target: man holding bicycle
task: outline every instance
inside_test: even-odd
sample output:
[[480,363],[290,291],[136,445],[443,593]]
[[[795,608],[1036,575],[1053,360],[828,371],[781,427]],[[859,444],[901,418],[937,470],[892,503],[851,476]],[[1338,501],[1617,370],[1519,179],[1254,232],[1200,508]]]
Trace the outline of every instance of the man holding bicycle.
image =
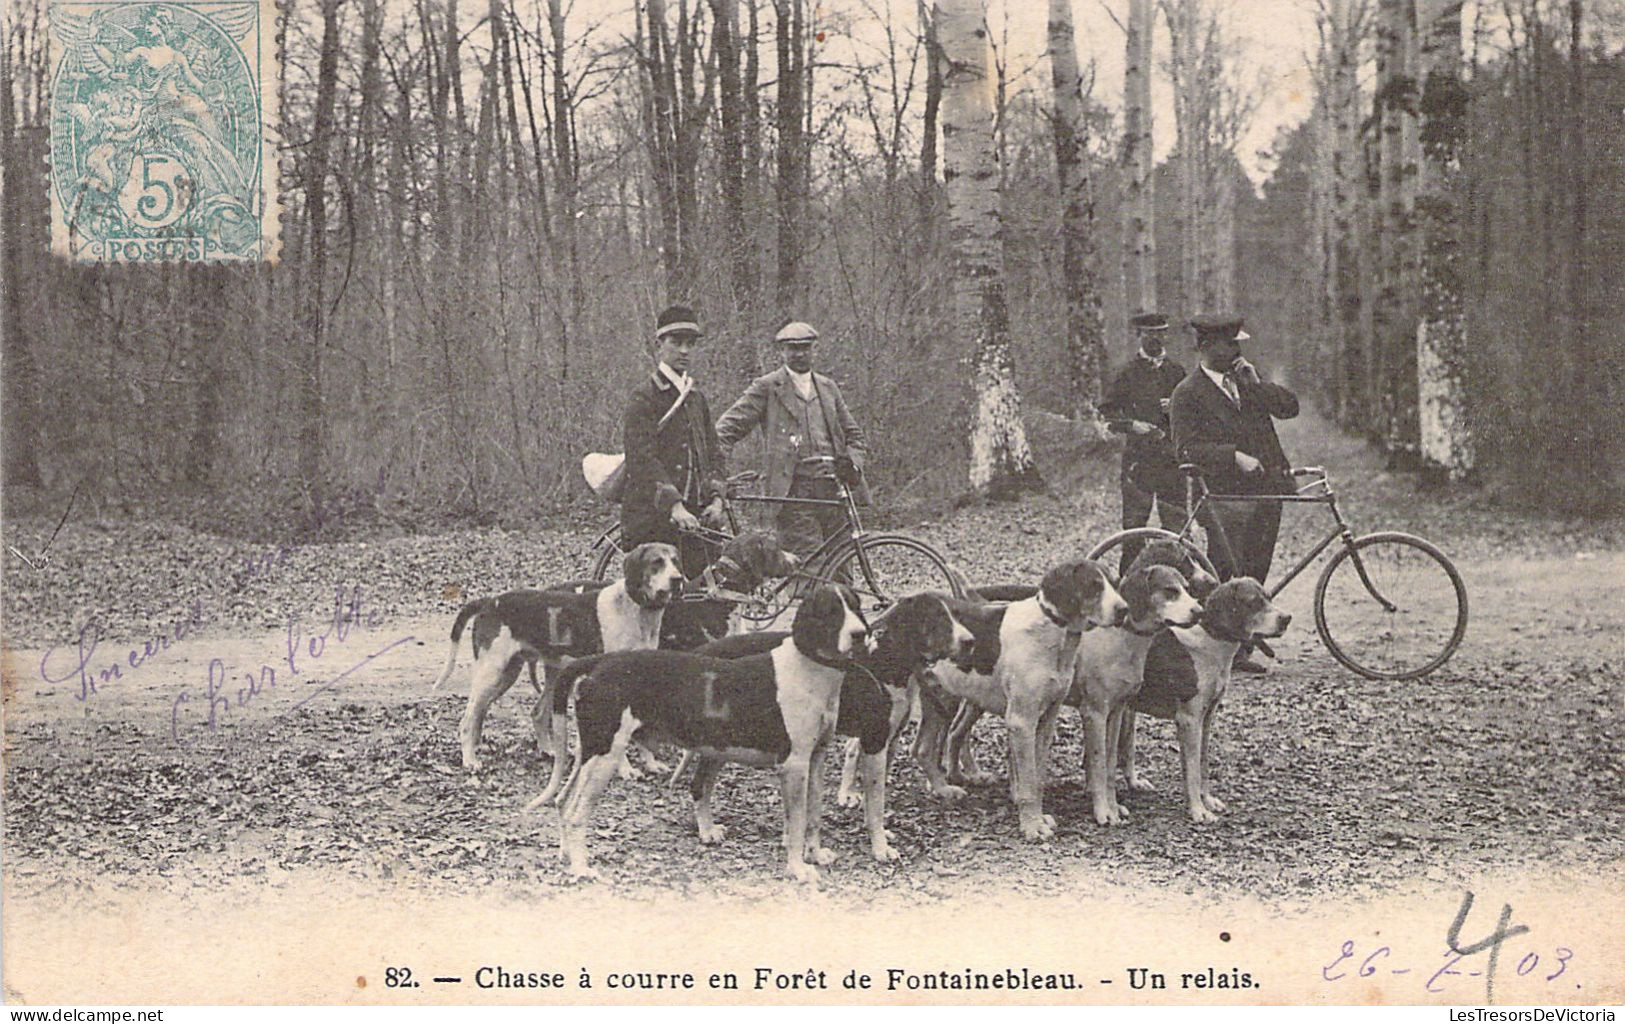
[[[830,377],[812,371],[813,351],[819,332],[804,322],[788,322],[776,335],[785,365],[753,381],[738,400],[718,419],[716,432],[725,453],[759,427],[767,449],[765,489],[767,496],[832,500],[839,497],[839,483],[847,486],[861,505],[871,499],[861,470],[866,456],[865,434],[849,411],[838,386]],[[801,557],[811,554],[827,538],[846,527],[847,519],[840,505],[807,506],[780,505],[775,524],[781,549]]]
[[[1199,366],[1180,383],[1170,398],[1170,418],[1175,446],[1181,461],[1198,464],[1212,493],[1260,495],[1293,493],[1289,463],[1275,430],[1272,420],[1293,418],[1300,412],[1298,398],[1287,387],[1266,381],[1240,352],[1240,342],[1248,339],[1241,317],[1204,315],[1189,322],[1195,332]],[[1208,555],[1221,579],[1247,575],[1264,584],[1271,565],[1281,517],[1281,503],[1273,501],[1211,502],[1202,517],[1209,536]],[[1264,672],[1264,667],[1246,657],[1244,647],[1235,666],[1243,671]],[[1224,542],[1214,543],[1214,525],[1219,526]]]
[[622,499],[622,549],[650,542],[673,543],[681,553],[685,575],[692,578],[703,570],[714,555],[709,546],[693,532],[703,522],[716,526],[724,520],[722,471],[725,464],[706,399],[689,375],[690,362],[702,336],[692,310],[675,304],[659,314],[655,336],[655,370],[630,397],[623,423],[626,450],[624,491]]

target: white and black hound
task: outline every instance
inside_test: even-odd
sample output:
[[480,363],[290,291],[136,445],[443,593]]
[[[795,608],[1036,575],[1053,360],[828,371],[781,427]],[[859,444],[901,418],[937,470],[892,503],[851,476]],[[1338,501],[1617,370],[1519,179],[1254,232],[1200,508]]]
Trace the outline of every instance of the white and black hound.
[[[889,843],[884,826],[887,767],[891,747],[910,713],[915,673],[945,659],[969,671],[974,650],[973,636],[953,613],[945,596],[928,592],[904,597],[871,623],[871,646],[856,653],[842,683],[835,733],[850,737],[852,769],[862,780],[866,824],[873,859],[884,862],[900,858]],[[790,634],[780,631],[734,635],[698,648],[696,653],[730,659],[762,654],[779,645]],[[691,788],[700,821],[710,821],[710,800],[721,762],[700,756]],[[716,825],[708,836],[702,826],[702,841],[713,842],[721,840],[723,829]],[[843,771],[843,790],[851,785]]]
[[[561,793],[560,848],[576,876],[595,877],[587,859],[586,836],[592,814],[624,751],[636,734],[667,741],[708,758],[778,768],[784,802],[788,871],[800,881],[817,881],[817,865],[834,857],[819,841],[823,764],[836,722],[841,687],[854,652],[868,633],[852,591],[821,586],[799,607],[790,636],[769,653],[731,661],[675,651],[638,651],[604,656],[575,687],[581,759]],[[571,687],[558,686],[554,695],[554,715],[564,713]],[[700,821],[702,836],[715,836],[714,822]],[[529,805],[536,807],[553,795],[546,791]]]
[[[1003,606],[985,604],[982,624],[970,626],[976,639],[975,671],[967,673],[942,663],[922,674],[922,724],[918,753],[934,792],[951,797],[964,796],[964,790],[947,784],[942,772],[943,737],[949,724],[940,711],[950,705],[949,696],[971,701],[984,710],[1004,716],[1009,734],[1011,795],[1017,809],[1021,834],[1030,840],[1046,840],[1054,835],[1054,819],[1041,810],[1047,751],[1039,739],[1048,735],[1070,688],[1078,638],[1084,630],[1121,624],[1129,609],[1098,562],[1080,558],[1050,569],[1032,597]],[[923,699],[925,691],[935,689],[934,700]]]
[[[1204,611],[1199,627],[1169,630],[1155,639],[1145,663],[1143,685],[1129,703],[1129,720],[1124,723],[1123,736],[1132,740],[1132,713],[1137,712],[1174,720],[1182,757],[1187,810],[1193,822],[1213,821],[1226,807],[1213,793],[1208,768],[1212,752],[1212,729],[1217,710],[1228,688],[1234,656],[1242,644],[1282,635],[1292,619],[1273,605],[1262,585],[1249,577],[1237,577],[1220,584],[1203,599]],[[1131,789],[1143,789],[1133,773],[1131,746],[1125,767]]]
[[497,596],[471,600],[462,606],[452,626],[447,661],[433,687],[440,687],[453,672],[464,627],[472,626],[473,666],[469,702],[458,728],[463,768],[473,770],[482,766],[477,751],[487,711],[493,702],[510,688],[524,666],[540,658],[545,666],[543,692],[531,716],[540,749],[551,752],[551,702],[546,698],[553,674],[562,660],[608,651],[652,649],[658,646],[664,612],[681,591],[684,580],[676,547],[652,542],[635,548],[623,561],[624,578],[595,591],[561,590],[516,590]]

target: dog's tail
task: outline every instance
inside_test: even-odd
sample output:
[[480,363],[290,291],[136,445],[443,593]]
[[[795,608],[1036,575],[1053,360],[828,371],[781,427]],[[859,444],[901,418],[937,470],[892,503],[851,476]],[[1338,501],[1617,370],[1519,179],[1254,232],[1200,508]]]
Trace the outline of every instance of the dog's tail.
[[553,803],[562,791],[567,791],[570,784],[574,782],[580,770],[580,764],[575,765],[569,773],[568,778],[562,780],[562,758],[555,761],[555,771],[545,790],[524,807],[524,812],[532,812],[545,805]]
[[568,749],[568,711],[569,701],[580,679],[591,672],[602,659],[604,655],[595,655],[573,661],[559,669],[551,683],[553,707],[552,722],[552,735],[554,758],[549,780],[543,792],[526,807],[527,812],[552,801],[566,784],[565,767],[570,759]]
[[437,689],[447,681],[454,670],[461,637],[469,620],[492,607],[495,602],[489,597],[475,599],[465,603],[461,608],[453,624],[450,634],[450,643],[446,662],[440,674],[433,683],[431,689]]

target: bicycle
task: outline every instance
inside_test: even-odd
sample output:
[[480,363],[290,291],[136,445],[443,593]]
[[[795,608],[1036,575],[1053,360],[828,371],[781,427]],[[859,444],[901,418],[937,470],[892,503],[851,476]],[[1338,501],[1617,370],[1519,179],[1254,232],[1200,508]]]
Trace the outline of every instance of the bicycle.
[[[855,589],[866,611],[879,611],[903,596],[923,590],[943,590],[960,599],[966,596],[961,576],[941,553],[924,541],[904,533],[867,531],[863,526],[856,500],[845,483],[837,479],[838,497],[833,499],[780,497],[739,492],[738,488],[760,481],[761,473],[746,471],[729,478],[724,507],[728,523],[727,531],[702,527],[696,532],[708,541],[723,544],[740,532],[734,503],[815,508],[841,508],[847,520],[847,529],[830,534],[787,578],[767,580],[737,608],[741,617],[754,622],[771,622],[811,584],[841,582]],[[592,545],[596,552],[591,576],[597,580],[612,578],[623,552],[620,541],[620,527],[618,522],[600,533]],[[804,460],[833,464],[832,457],[822,456]]]
[[[1187,522],[1178,533],[1147,526],[1118,532],[1097,545],[1087,556],[1096,559],[1131,539],[1171,539],[1183,544],[1205,569],[1212,573],[1213,566],[1190,538],[1199,514],[1208,502],[1276,502],[1326,505],[1336,526],[1267,591],[1272,600],[1332,545],[1340,545],[1320,574],[1315,588],[1313,609],[1318,637],[1338,662],[1360,675],[1375,680],[1417,679],[1436,670],[1454,654],[1465,634],[1469,609],[1466,588],[1457,569],[1440,550],[1424,538],[1393,530],[1356,537],[1337,506],[1336,496],[1325,469],[1311,466],[1288,470],[1293,478],[1310,478],[1291,494],[1257,495],[1214,494],[1208,491],[1198,466],[1183,463],[1180,468],[1187,478]],[[1204,524],[1228,549],[1221,526]]]

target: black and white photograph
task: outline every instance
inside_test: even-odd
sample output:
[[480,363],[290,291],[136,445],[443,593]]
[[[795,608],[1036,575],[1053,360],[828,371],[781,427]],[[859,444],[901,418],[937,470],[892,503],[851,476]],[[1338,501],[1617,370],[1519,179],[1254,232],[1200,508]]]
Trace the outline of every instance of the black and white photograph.
[[996,1005],[1548,1007],[1547,1020],[1613,1020],[1625,980],[1625,0],[1621,0],[0,0],[1,719],[0,979],[8,1006]]

